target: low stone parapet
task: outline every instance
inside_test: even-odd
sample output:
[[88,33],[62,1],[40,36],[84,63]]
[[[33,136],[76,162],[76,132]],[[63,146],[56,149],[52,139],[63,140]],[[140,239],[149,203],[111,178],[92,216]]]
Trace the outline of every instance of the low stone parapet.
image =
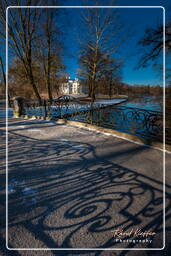
[[13,100],[13,109],[14,117],[17,118],[21,116],[22,116],[22,115],[24,112],[24,108],[23,104],[24,102],[24,98],[23,98],[19,96],[18,96],[16,97],[15,97],[11,100]]

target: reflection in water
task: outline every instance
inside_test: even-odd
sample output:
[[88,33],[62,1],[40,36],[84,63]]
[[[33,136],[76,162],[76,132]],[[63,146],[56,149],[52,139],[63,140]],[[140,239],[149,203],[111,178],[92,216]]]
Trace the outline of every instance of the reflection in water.
[[123,103],[122,102],[122,106],[133,107],[140,108],[148,110],[158,111],[162,111],[163,107],[163,96],[157,96],[141,95],[138,95],[134,96],[129,96],[129,100],[127,102]]

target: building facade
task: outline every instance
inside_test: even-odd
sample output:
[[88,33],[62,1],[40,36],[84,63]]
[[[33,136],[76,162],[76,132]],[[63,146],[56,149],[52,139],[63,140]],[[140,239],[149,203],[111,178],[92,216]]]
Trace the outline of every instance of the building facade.
[[78,79],[76,77],[74,80],[70,79],[70,76],[67,80],[67,82],[63,83],[61,86],[61,94],[76,94],[74,95],[81,94],[82,92],[81,87]]

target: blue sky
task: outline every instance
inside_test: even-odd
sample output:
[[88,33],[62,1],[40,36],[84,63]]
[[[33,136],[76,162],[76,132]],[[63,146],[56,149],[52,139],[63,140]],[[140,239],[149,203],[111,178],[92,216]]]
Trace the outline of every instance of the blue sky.
[[[120,17],[120,21],[125,30],[126,31],[130,31],[131,36],[129,36],[125,44],[123,44],[121,48],[117,54],[119,58],[123,59],[124,63],[122,74],[123,82],[134,84],[148,84],[153,85],[158,84],[162,85],[162,74],[160,74],[154,69],[153,65],[149,65],[145,68],[137,69],[137,65],[141,54],[142,48],[138,45],[138,41],[143,37],[145,29],[154,27],[158,24],[162,24],[163,20],[163,8],[125,8],[123,9],[118,9]],[[77,70],[79,66],[77,57],[79,52],[79,48],[77,38],[78,32],[80,35],[80,12],[85,9],[74,9],[70,8],[72,9],[67,9],[66,27],[67,35],[65,40],[65,44],[66,48],[68,48],[71,55],[66,58],[64,58],[66,66],[66,71],[70,74],[72,78],[76,77]],[[139,5],[146,6],[166,6],[166,19],[167,17],[167,12],[169,5],[169,1],[149,0],[137,0],[121,0],[117,1],[117,5],[125,6],[125,4],[128,6]],[[74,6],[82,5],[82,1],[77,0],[73,1],[71,0],[67,0],[64,5],[76,5]],[[101,1],[101,5],[108,5],[107,1]],[[158,63],[162,63],[162,54],[158,59]],[[93,5],[93,1],[91,1],[89,5]]]
[[[146,28],[153,28],[158,24],[162,24],[163,18],[163,12],[162,8],[145,8],[123,8],[118,10],[120,14],[120,21],[125,31],[129,31],[131,35],[118,51],[117,57],[123,60],[124,64],[122,72],[122,81],[127,83],[134,84],[146,84],[153,85],[158,84],[162,85],[162,74],[160,74],[154,70],[153,65],[150,65],[146,68],[136,69],[141,53],[142,49],[137,43],[143,36]],[[78,40],[78,34],[81,35],[82,31],[80,25],[80,12],[85,9],[78,9],[68,8],[70,9],[65,9],[64,13],[65,21],[63,25],[65,52],[64,50],[65,57],[63,57],[66,67],[66,72],[70,74],[71,78],[75,78],[77,75],[77,71],[79,67],[78,60],[79,49]],[[169,10],[171,13],[171,4],[169,0],[120,0],[116,1],[116,6],[125,6],[123,5],[132,6],[164,6],[166,9],[166,22],[169,18],[168,16]],[[67,0],[61,1],[64,6],[81,6],[84,1],[82,0]],[[110,0],[100,0],[101,5],[109,5]],[[95,1],[91,0],[87,0],[88,4],[86,5],[95,5]],[[158,62],[162,63],[162,56],[159,57]],[[1,48],[4,52],[3,57],[5,56],[5,49]]]

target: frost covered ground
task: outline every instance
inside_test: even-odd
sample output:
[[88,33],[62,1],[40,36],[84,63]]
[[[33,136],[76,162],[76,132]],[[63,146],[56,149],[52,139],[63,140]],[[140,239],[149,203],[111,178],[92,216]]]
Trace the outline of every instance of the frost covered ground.
[[102,105],[100,104],[109,105],[117,104],[127,101],[127,99],[121,99],[117,98],[119,99],[113,99],[109,100],[105,99],[98,99],[95,101],[95,105]]
[[[163,156],[161,151],[103,134],[73,126],[38,120],[25,120],[20,119],[9,119],[8,137],[9,141],[8,153],[8,247],[13,248],[96,248],[102,247],[115,248],[162,247],[162,221],[163,206],[162,202]],[[5,248],[5,197],[5,137],[6,131],[1,120],[0,125],[0,130],[2,141],[1,158],[2,156],[0,185],[1,183],[0,200],[2,223],[0,231],[0,255],[5,256],[18,255],[27,256],[50,256],[57,255],[61,256],[84,255],[76,251],[42,251],[40,255],[35,251],[22,251],[9,253]],[[112,232],[116,228],[123,228],[128,231],[138,228],[155,231],[156,234],[151,243],[147,242],[140,243],[124,242],[116,242]],[[167,242],[170,238],[170,186],[166,184],[166,217]],[[168,184],[170,175],[169,168],[171,161],[170,155],[166,154],[166,179]],[[118,251],[114,251],[109,255],[124,256],[122,255],[136,256],[136,251],[131,251],[127,254],[122,254]],[[94,251],[84,254],[92,256],[110,256],[101,250],[98,254]],[[164,255],[170,255],[167,247]],[[143,256],[150,256],[144,252]]]

